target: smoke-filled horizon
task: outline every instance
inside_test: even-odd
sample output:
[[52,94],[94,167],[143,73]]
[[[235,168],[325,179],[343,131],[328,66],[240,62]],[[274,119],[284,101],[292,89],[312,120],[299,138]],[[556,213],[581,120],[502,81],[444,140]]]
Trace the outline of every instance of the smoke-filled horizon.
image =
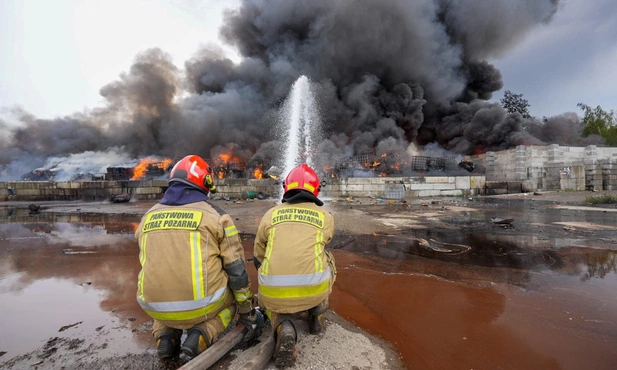
[[541,145],[546,144],[585,145],[602,142],[597,138],[582,138],[580,119],[573,113],[549,118],[546,122],[524,119],[518,114],[507,114],[499,104],[486,102],[493,93],[503,88],[501,74],[488,60],[503,55],[536,28],[551,21],[558,8],[559,0],[469,0],[464,2],[451,0],[318,0],[309,1],[270,0],[243,1],[238,9],[227,12],[220,33],[222,40],[238,50],[242,58],[236,63],[214,48],[200,50],[180,68],[173,64],[170,56],[160,49],[151,49],[139,53],[130,69],[99,90],[106,103],[89,111],[54,119],[37,118],[25,111],[15,110],[16,125],[0,121],[0,126],[7,134],[0,141],[0,163],[12,177],[45,165],[50,157],[66,157],[84,152],[107,153],[121,151],[130,159],[153,155],[176,158],[189,154],[212,158],[231,151],[235,157],[250,163],[278,162],[284,150],[278,123],[280,109],[294,82],[303,74],[310,79],[316,92],[325,139],[320,142],[315,163],[331,164],[344,157],[365,153],[409,155],[411,149],[431,144],[451,153],[462,154],[506,149],[518,145]]

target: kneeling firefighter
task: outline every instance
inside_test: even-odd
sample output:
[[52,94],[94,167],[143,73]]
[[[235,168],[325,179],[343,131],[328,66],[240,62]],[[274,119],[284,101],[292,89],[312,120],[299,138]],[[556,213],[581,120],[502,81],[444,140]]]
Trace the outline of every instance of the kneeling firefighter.
[[[210,166],[199,156],[189,155],[178,162],[171,171],[168,189],[159,203],[151,208],[143,217],[135,234],[140,246],[140,260],[142,268],[138,276],[137,300],[146,313],[154,319],[153,334],[156,340],[158,357],[162,359],[173,358],[180,354],[180,350],[190,357],[194,357],[206,350],[227,327],[238,312],[240,321],[249,329],[243,340],[249,340],[255,332],[256,319],[249,279],[245,266],[244,252],[238,232],[230,216],[224,211],[208,201],[208,193],[216,191]],[[188,330],[184,344],[180,344],[183,328]]]
[[295,347],[297,340],[297,333],[292,320],[294,314],[308,310],[309,331],[312,335],[322,332],[323,315],[328,308],[328,298],[337,274],[333,257],[325,248],[331,242],[334,232],[334,221],[332,215],[321,208],[323,202],[317,198],[321,184],[315,171],[306,164],[302,164],[291,171],[285,179],[282,203],[270,209],[263,217],[259,226],[254,245],[254,262],[259,274],[259,305],[265,308],[270,318],[276,339],[275,355],[275,365],[283,367],[294,365],[297,354]]

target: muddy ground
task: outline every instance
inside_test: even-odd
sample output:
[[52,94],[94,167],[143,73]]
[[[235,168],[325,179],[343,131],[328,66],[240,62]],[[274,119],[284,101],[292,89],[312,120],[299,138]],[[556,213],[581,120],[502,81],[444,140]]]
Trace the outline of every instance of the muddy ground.
[[[373,199],[326,199],[325,207],[335,215],[337,234],[330,246],[337,261],[338,276],[331,299],[332,312],[328,316],[326,332],[316,337],[306,334],[301,322],[298,369],[510,369],[533,368],[550,369],[617,369],[617,209],[613,206],[589,206],[584,198],[611,192],[548,192],[487,197],[418,199],[408,202]],[[153,340],[149,334],[150,321],[135,302],[135,280],[139,267],[136,242],[132,239],[133,228],[153,202],[114,204],[102,202],[37,202],[41,207],[40,214],[29,214],[28,203],[4,202],[0,219],[0,307],[6,319],[0,325],[0,368],[178,368],[188,359],[162,365],[156,358]],[[215,202],[228,211],[243,234],[247,257],[252,257],[252,242],[260,217],[276,201],[219,201]],[[237,369],[251,352],[236,350],[213,367],[220,369]],[[257,278],[252,264],[247,264],[253,282]]]

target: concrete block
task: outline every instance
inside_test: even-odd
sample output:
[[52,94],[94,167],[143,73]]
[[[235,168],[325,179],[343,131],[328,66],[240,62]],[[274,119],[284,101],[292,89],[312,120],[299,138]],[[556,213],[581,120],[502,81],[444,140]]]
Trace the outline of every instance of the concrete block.
[[93,182],[88,182],[87,188],[92,188],[101,189],[105,187],[106,183],[102,181],[91,181]]
[[142,181],[127,181],[124,186],[128,188],[136,188],[145,187],[149,185],[146,181],[146,180]]
[[507,190],[508,188],[508,194],[521,193],[522,191],[522,182],[518,181],[510,181],[509,180]]
[[445,191],[441,191],[441,195],[444,196],[463,196],[464,192],[463,190],[443,190]]
[[454,182],[454,177],[440,176],[434,176],[436,177],[431,176],[427,176],[425,179],[425,182],[428,183],[434,184],[435,183],[445,183]]
[[456,189],[462,189],[467,190],[471,188],[471,177],[469,176],[458,176],[456,177],[455,178],[455,183]]
[[373,177],[375,178],[370,178],[369,181],[370,184],[378,185],[382,185],[386,183],[386,181],[390,181],[391,179],[383,177]]
[[40,191],[37,189],[18,189],[16,195],[20,197],[25,196],[29,196],[27,197],[34,196],[38,196],[40,195]]
[[134,194],[154,194],[160,192],[160,188],[150,187],[141,187],[139,188],[134,188]]
[[434,190],[435,186],[435,184],[410,184],[408,187],[409,190],[415,191],[415,190],[419,191],[428,190]]
[[426,177],[421,176],[419,177],[411,177],[404,179],[404,183],[407,184],[421,184],[426,183]]
[[452,183],[440,184],[433,184],[433,188],[436,190],[454,190],[456,189],[456,185],[453,180],[453,182]]
[[420,197],[419,196],[419,192],[417,191],[406,191],[404,196],[404,200],[405,199],[409,200]]
[[249,185],[258,187],[261,186],[266,186],[273,185],[274,181],[274,180],[267,178],[265,179],[249,179],[248,184],[249,182]]
[[507,188],[486,188],[485,193],[487,195],[498,195],[507,194]]
[[441,191],[439,190],[420,190],[422,191],[418,191],[418,197],[424,197],[439,196],[441,195]]
[[484,189],[486,184],[486,180],[485,176],[471,176],[470,179],[470,188],[475,189]]
[[342,191],[345,192],[364,192],[364,185],[360,184],[358,185],[346,185],[342,186]]
[[354,177],[350,177],[352,178],[347,178],[347,184],[350,185],[363,185],[370,181],[370,178]]
[[385,184],[368,184],[363,186],[365,191],[368,192],[379,192],[383,193],[384,192],[386,187]]
[[507,193],[507,182],[503,181],[488,181],[485,183],[485,187],[488,189],[504,189]]

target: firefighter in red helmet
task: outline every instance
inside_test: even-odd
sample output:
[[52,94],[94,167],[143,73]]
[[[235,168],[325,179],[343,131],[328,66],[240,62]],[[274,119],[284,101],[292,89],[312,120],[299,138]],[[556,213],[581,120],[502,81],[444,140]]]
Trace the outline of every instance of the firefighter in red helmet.
[[333,257],[325,248],[331,242],[334,232],[333,215],[322,209],[323,203],[318,197],[321,185],[318,177],[314,170],[305,164],[293,168],[285,179],[282,203],[270,209],[263,217],[259,225],[254,245],[254,263],[258,270],[259,286],[259,305],[265,309],[271,320],[276,342],[274,357],[276,366],[282,367],[294,365],[297,354],[295,348],[297,333],[292,320],[294,314],[308,310],[309,328],[310,334],[319,334],[323,329],[323,315],[328,308],[328,298],[337,274]]
[[[157,345],[157,354],[162,359],[174,358],[182,352],[193,358],[206,350],[227,327],[238,312],[240,316],[239,321],[249,328],[244,340],[249,340],[256,331],[256,315],[252,303],[249,277],[245,267],[244,252],[238,232],[230,216],[224,211],[208,201],[208,195],[216,189],[213,180],[213,174],[208,163],[198,156],[190,154],[178,162],[171,171],[169,186],[160,202],[147,211],[137,229],[135,236],[139,242],[141,270],[138,276],[137,300],[144,311],[154,319],[153,332]],[[179,343],[184,329],[188,331],[184,343]]]

